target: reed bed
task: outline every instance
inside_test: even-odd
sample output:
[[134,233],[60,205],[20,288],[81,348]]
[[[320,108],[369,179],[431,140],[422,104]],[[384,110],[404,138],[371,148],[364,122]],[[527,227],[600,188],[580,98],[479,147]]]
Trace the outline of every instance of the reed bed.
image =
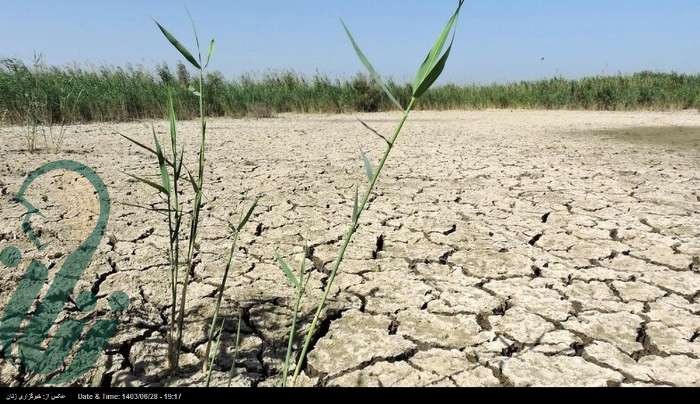
[[[150,70],[142,66],[113,67],[49,66],[39,61],[28,63],[14,59],[0,60],[0,116],[6,123],[25,124],[29,117],[40,124],[103,121],[123,121],[166,118],[169,111],[162,101],[172,94],[179,119],[196,119],[199,115],[199,99],[188,89],[198,81],[198,73],[180,63],[173,70],[164,64]],[[472,85],[445,84],[435,87],[425,95],[419,108],[432,110],[506,108],[537,109],[634,110],[670,110],[700,108],[700,74],[642,72],[628,75],[598,76],[572,80],[562,78],[502,84]],[[278,72],[227,79],[220,72],[206,72],[203,81],[208,90],[205,108],[211,117],[268,117],[278,113],[339,113],[384,111],[393,109],[392,103],[373,85],[370,77],[360,74],[348,79],[337,79],[322,75],[306,76],[292,72]],[[387,86],[404,106],[411,99],[411,85],[388,80]]]

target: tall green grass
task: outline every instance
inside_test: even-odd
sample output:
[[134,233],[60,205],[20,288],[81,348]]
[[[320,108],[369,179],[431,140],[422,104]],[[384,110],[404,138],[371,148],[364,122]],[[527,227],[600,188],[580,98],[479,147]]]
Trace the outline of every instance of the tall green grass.
[[[48,66],[42,63],[26,63],[15,59],[3,59],[0,64],[0,118],[8,123],[25,124],[29,118],[42,124],[61,122],[121,121],[167,117],[167,109],[163,102],[171,92],[176,102],[175,109],[180,119],[193,119],[199,116],[199,99],[188,88],[197,84],[198,77],[192,79],[186,65],[180,64],[173,70],[163,64],[152,70],[141,67],[112,67]],[[700,75],[643,72],[629,75],[601,76],[572,80],[560,78],[504,84],[480,85],[461,85],[449,84],[436,87],[424,95],[420,108],[437,110],[498,108],[628,110],[646,109],[657,110],[700,108]],[[370,77],[363,74],[344,80],[318,75],[308,77],[290,72],[270,73],[257,77],[248,75],[229,80],[217,72],[207,72],[202,79],[208,90],[205,108],[210,116],[252,116],[289,112],[310,113],[369,112],[393,109],[392,101],[382,96],[382,90],[373,86]],[[411,97],[411,85],[388,81],[387,86],[401,104],[405,106]]]
[[498,85],[476,86],[463,86],[447,85],[436,88],[425,96],[422,106],[428,109],[450,109],[465,108],[474,109],[497,108],[548,109],[618,110],[670,110],[700,108],[700,75],[669,73],[642,72],[630,75],[604,76],[588,77],[576,80],[568,80],[563,78]]

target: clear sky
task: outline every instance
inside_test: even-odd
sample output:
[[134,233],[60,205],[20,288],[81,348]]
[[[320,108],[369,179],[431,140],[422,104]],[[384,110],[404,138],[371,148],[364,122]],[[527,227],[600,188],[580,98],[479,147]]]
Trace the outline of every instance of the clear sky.
[[[277,0],[255,1],[231,0],[4,0],[0,12],[0,55],[30,59],[36,50],[51,64],[69,63],[123,65],[127,63],[151,67],[163,61],[173,64],[179,57],[156,30],[151,18],[158,19],[186,44],[192,44],[185,6],[190,9],[203,37],[216,36],[217,54],[212,67],[230,77],[246,72],[291,70],[310,75],[317,71],[333,77],[348,77],[361,69],[339,23],[339,17],[343,17],[379,71],[398,80],[409,80],[455,6],[457,0]],[[455,82],[504,82],[562,75],[566,77],[645,70],[700,73],[700,0],[467,0],[461,19],[455,48],[443,80]]]

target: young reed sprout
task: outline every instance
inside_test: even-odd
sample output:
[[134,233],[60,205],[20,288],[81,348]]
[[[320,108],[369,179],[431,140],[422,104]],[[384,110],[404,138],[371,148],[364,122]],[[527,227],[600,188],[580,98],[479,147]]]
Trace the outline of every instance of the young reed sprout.
[[289,369],[293,348],[298,316],[303,297],[310,278],[307,273],[305,265],[309,250],[307,244],[305,244],[304,251],[300,264],[299,269],[296,276],[288,263],[277,253],[275,254],[280,268],[285,275],[290,285],[295,291],[294,300],[293,315],[288,340],[288,344],[282,374],[282,387],[286,387],[288,382],[289,374]]
[[[217,299],[214,316],[211,325],[207,344],[205,352],[205,358],[209,358],[216,324],[219,317],[220,309],[228,277],[232,264],[240,233],[247,223],[252,215],[260,199],[258,196],[237,225],[230,225],[230,228],[233,238],[225,270],[220,284],[217,291]],[[209,373],[211,373],[211,365],[214,362],[213,357],[209,366]],[[207,365],[205,361],[205,371]]]
[[[361,154],[368,180],[368,186],[360,199],[358,187],[355,187],[352,218],[332,267],[324,292],[320,300],[311,324],[306,334],[302,350],[295,367],[292,384],[295,384],[305,360],[313,337],[317,330],[318,323],[348,247],[357,230],[362,213],[366,210],[368,202],[372,194],[390,154],[394,147],[408,118],[416,103],[440,76],[443,71],[451,51],[455,35],[456,25],[464,0],[459,0],[458,6],[419,68],[412,85],[412,93],[409,103],[405,108],[397,101],[397,97],[393,94],[364,54],[345,24],[341,21],[342,25],[358,57],[376,83],[380,87],[395,106],[404,112],[391,138],[387,139],[381,136],[386,144],[386,148],[376,170],[372,165],[368,157],[363,153]],[[450,42],[445,51],[445,45],[451,36]],[[364,127],[370,126],[363,122]],[[379,133],[372,129],[373,133]]]
[[[198,88],[190,90],[199,99],[199,113],[201,125],[197,172],[194,176],[184,165],[184,147],[178,148],[176,120],[172,95],[168,96],[168,115],[170,127],[171,158],[166,157],[154,129],[153,134],[155,150],[122,134],[127,139],[157,157],[161,180],[157,182],[131,175],[135,179],[155,189],[165,198],[169,237],[169,252],[171,303],[170,326],[168,336],[168,358],[170,370],[177,370],[181,350],[187,289],[193,269],[193,258],[196,249],[204,182],[206,139],[206,122],[204,74],[213,54],[215,42],[211,39],[206,60],[203,61],[196,29],[193,21],[192,26],[196,42],[197,58],[159,23],[154,21],[158,28],[166,38],[199,73]],[[183,225],[184,207],[180,200],[180,184],[183,177],[183,167],[187,174],[187,180],[192,186],[194,197],[185,260],[181,262],[180,244],[183,239],[181,229]],[[184,277],[181,293],[178,297],[178,285],[180,281],[181,265],[184,265]]]
[[[210,359],[208,355],[207,357],[208,365],[208,369],[206,381],[206,387],[210,387],[211,378],[213,370],[214,363],[216,358],[216,354],[213,354]],[[224,327],[225,320],[222,320],[219,328],[218,329],[218,336],[216,340],[215,349],[214,348],[215,353],[219,350]],[[210,342],[211,344],[211,339],[213,335],[210,332]],[[213,325],[212,328],[213,330]]]
[[243,314],[242,309],[240,309],[238,318],[236,335],[234,349],[234,354],[232,360],[231,367],[229,373],[227,387],[231,387],[231,385],[234,375],[236,367],[236,362],[238,357],[238,353],[240,342],[240,335],[242,318]]

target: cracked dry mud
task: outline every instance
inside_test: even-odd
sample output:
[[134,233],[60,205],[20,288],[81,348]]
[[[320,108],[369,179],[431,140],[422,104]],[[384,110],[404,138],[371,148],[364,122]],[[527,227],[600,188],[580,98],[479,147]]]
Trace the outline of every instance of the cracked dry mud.
[[[532,386],[700,385],[700,132],[688,128],[700,123],[696,112],[657,113],[539,112],[486,111],[482,112],[415,112],[390,160],[337,279],[300,381],[307,386]],[[19,245],[26,259],[36,256],[56,269],[94,225],[98,200],[86,182],[72,174],[52,173],[33,186],[29,196],[46,215],[31,219],[49,245],[45,253],[36,252],[20,230],[21,207],[11,200],[26,175],[44,162],[72,158],[95,168],[108,186],[114,204],[106,236],[75,290],[96,292],[99,301],[93,317],[107,316],[107,296],[116,291],[126,291],[132,302],[97,366],[74,383],[81,385],[142,386],[202,386],[205,377],[200,370],[216,287],[222,275],[229,241],[226,228],[258,192],[264,195],[239,247],[222,309],[228,318],[212,384],[224,386],[231,366],[235,366],[234,386],[277,385],[290,321],[291,292],[272,258],[276,248],[296,263],[305,237],[312,247],[308,258],[313,276],[303,308],[304,332],[351,214],[352,187],[365,181],[358,149],[362,147],[378,160],[382,145],[351,116],[283,116],[268,121],[213,119],[210,125],[206,194],[199,252],[188,299],[181,372],[170,376],[165,370],[165,338],[170,307],[166,263],[167,232],[160,216],[130,206],[158,201],[153,191],[129,179],[123,172],[157,174],[153,159],[117,135],[118,131],[150,144],[149,123],[98,124],[70,127],[62,154],[26,154],[19,128],[5,128],[0,143],[0,246]],[[20,371],[15,360],[1,361],[0,385],[35,385],[44,379]],[[18,283],[25,265],[0,275],[0,306],[4,307]],[[383,132],[391,131],[396,117],[393,113],[362,116]],[[233,342],[239,308],[244,316],[239,358],[233,361]],[[180,123],[180,135],[195,151],[197,123]],[[70,301],[61,322],[79,313]],[[157,130],[164,135],[165,123],[157,123]]]

